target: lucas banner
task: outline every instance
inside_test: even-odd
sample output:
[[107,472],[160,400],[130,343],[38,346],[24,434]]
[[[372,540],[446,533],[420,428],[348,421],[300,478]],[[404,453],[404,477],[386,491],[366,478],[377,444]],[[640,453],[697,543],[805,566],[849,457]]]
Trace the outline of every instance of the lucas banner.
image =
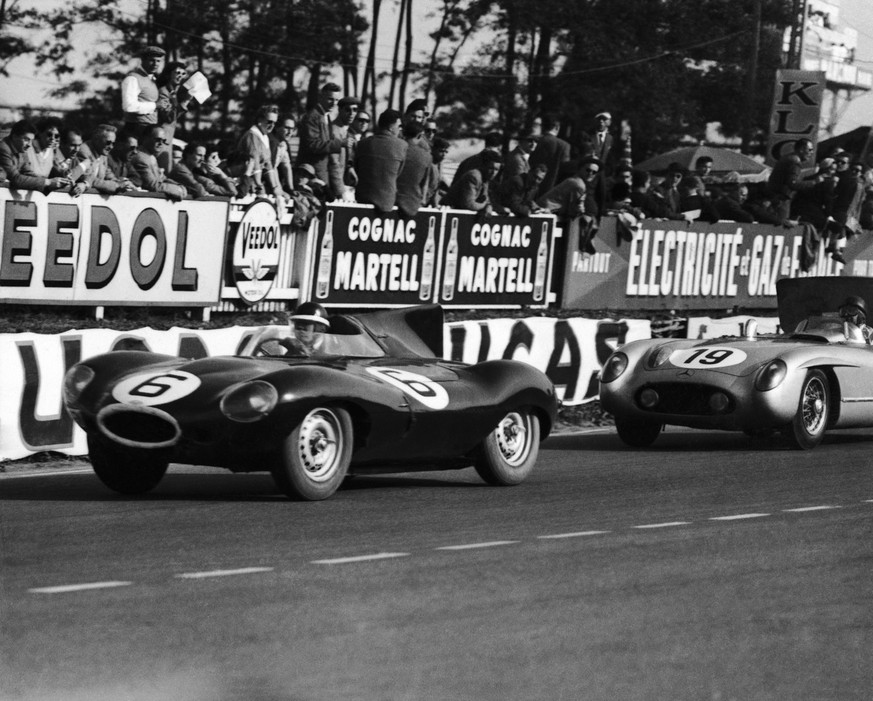
[[421,209],[414,218],[404,219],[395,211],[385,216],[367,205],[330,204],[321,219],[311,249],[310,298],[333,307],[403,306],[436,301],[447,307],[547,307],[553,253],[554,217],[477,217],[474,213],[449,210]]
[[219,300],[229,204],[225,199],[184,200],[179,203],[156,197],[83,195],[76,198],[64,193],[17,192],[0,187],[0,204],[3,210],[2,239],[0,243],[0,302],[78,305],[125,305],[206,306]]

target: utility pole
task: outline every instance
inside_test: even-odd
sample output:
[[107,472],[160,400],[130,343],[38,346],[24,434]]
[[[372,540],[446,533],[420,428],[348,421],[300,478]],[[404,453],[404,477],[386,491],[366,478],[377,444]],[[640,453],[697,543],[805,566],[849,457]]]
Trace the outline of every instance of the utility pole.
[[757,82],[758,62],[760,47],[760,39],[762,19],[762,0],[754,0],[754,5],[752,21],[752,49],[750,57],[746,90],[746,102],[742,135],[742,148],[745,153],[749,152],[754,130]]

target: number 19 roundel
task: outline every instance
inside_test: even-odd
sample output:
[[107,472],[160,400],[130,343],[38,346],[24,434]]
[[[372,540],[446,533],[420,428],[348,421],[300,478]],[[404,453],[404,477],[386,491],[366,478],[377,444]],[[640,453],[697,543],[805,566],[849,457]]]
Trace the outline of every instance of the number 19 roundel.
[[697,347],[674,352],[670,357],[670,363],[680,368],[721,368],[740,364],[746,359],[747,355],[744,351],[735,348],[713,346],[709,347]]
[[137,374],[118,383],[113,390],[112,395],[118,401],[127,404],[136,404],[148,406],[167,404],[187,396],[192,393],[200,386],[201,382],[199,378],[192,374],[184,371],[174,370],[162,373],[152,372]]

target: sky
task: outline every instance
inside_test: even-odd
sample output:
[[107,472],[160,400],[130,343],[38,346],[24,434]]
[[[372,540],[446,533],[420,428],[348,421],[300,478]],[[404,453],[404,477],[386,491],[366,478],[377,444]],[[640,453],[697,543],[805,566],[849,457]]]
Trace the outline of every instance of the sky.
[[[36,106],[71,107],[75,102],[62,102],[47,97],[47,92],[58,83],[49,73],[37,71],[31,58],[23,57],[11,62],[8,67],[9,77],[0,77],[0,106],[12,103],[24,102]],[[863,69],[873,73],[873,0],[840,0],[840,26],[852,26],[858,33],[858,46],[856,52],[856,64]],[[860,94],[842,107],[834,133],[839,134],[856,128],[873,124],[873,91]],[[390,63],[396,28],[396,0],[383,1],[383,11],[380,21],[380,32],[383,36],[378,43],[377,69],[385,69]],[[424,58],[430,47],[429,33],[438,21],[431,14],[442,5],[440,0],[417,0],[415,24],[418,31],[414,44],[415,52],[422,52],[420,58]],[[60,0],[18,0],[26,5],[43,9],[60,6]],[[78,39],[80,45],[87,46],[102,39],[98,32],[92,31]],[[133,12],[142,7],[146,0],[125,0]],[[363,0],[363,4],[368,21],[371,17],[372,0]],[[365,38],[361,56],[365,56],[369,38]],[[9,119],[8,112],[0,111],[0,119]]]

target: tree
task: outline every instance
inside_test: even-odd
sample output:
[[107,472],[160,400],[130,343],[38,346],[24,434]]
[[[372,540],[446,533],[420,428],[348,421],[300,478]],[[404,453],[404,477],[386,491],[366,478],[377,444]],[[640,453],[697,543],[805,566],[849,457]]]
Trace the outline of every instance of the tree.
[[[770,76],[781,63],[781,31],[791,23],[790,0],[578,0],[569,4],[566,0],[471,2],[467,4],[445,0],[445,19],[439,35],[444,71],[434,69],[441,61],[433,58],[426,78],[434,84],[440,105],[451,105],[453,114],[459,111],[470,130],[499,127],[512,128],[520,116],[546,110],[561,113],[569,123],[566,136],[576,143],[596,112],[606,109],[632,127],[635,161],[674,145],[686,137],[704,139],[708,123],[718,122],[727,137],[745,133],[747,141],[766,132],[771,87],[768,81],[757,80],[749,97],[749,48],[760,30],[760,48],[755,71]],[[483,25],[495,36],[482,47],[477,60],[460,71],[454,71],[452,52],[476,34]],[[476,22],[459,20],[459,13],[473,10]],[[465,129],[455,116],[455,129]]]
[[[71,62],[79,48],[72,45],[73,28],[82,23],[94,23],[109,30],[113,38],[112,51],[96,51],[88,57],[91,74],[108,78],[117,86],[129,66],[117,57],[135,57],[145,43],[155,43],[165,48],[171,58],[183,58],[209,78],[214,97],[197,114],[217,132],[226,132],[241,121],[247,122],[262,103],[276,102],[282,110],[302,110],[306,105],[305,74],[321,76],[322,66],[336,66],[354,71],[358,63],[357,46],[367,24],[353,0],[200,0],[192,4],[177,0],[148,0],[142,15],[131,16],[120,0],[75,0],[45,16],[53,36],[41,48],[40,63],[50,66],[59,77],[73,72]],[[89,97],[87,86],[74,82],[61,91]]]

